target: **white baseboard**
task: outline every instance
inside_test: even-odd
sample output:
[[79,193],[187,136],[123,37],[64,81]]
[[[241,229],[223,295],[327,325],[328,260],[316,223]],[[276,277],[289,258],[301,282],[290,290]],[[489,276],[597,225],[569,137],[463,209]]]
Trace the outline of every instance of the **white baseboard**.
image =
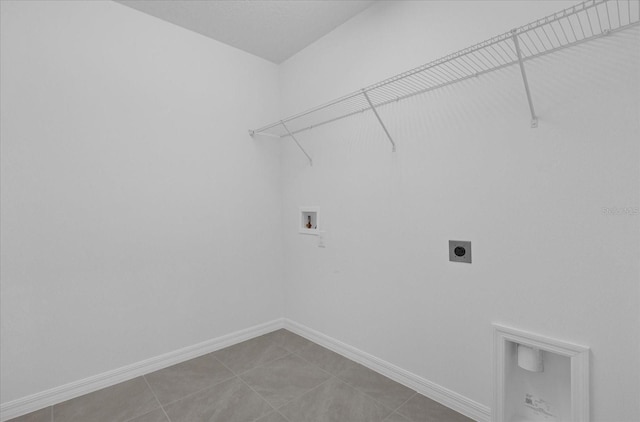
[[4,421],[102,389],[175,364],[183,362],[278,329],[284,326],[284,319],[278,319],[244,329],[171,352],[87,378],[60,386],[38,393],[11,401],[0,405],[0,421]]
[[4,421],[102,389],[164,368],[179,363],[189,360],[281,328],[285,328],[394,380],[454,410],[480,422],[490,422],[490,408],[376,357],[310,328],[287,319],[278,319],[241,330],[200,343],[71,383],[5,403],[0,404],[0,421]]
[[333,351],[365,366],[397,382],[415,390],[419,393],[432,399],[466,416],[480,422],[489,422],[491,418],[491,409],[488,407],[412,373],[324,334],[285,318],[284,323],[285,328]]

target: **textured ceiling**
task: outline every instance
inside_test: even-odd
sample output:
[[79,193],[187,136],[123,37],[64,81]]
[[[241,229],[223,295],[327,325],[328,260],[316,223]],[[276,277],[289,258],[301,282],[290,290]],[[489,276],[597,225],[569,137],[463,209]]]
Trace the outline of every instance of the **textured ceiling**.
[[335,0],[320,0],[310,1],[296,0],[288,1],[272,0],[268,1],[244,0],[223,1],[205,0],[114,0],[122,4],[214,39],[279,64],[310,44],[371,5],[374,0]]

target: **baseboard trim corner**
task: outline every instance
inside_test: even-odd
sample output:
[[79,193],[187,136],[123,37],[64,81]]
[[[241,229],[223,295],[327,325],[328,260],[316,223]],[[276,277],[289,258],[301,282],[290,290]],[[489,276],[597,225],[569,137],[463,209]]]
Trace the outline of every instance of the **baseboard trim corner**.
[[157,356],[119,368],[76,381],[31,395],[5,403],[0,404],[0,421],[6,421],[38,410],[53,405],[144,375],[212,352],[284,327],[284,319],[281,318],[257,325]]
[[450,390],[419,376],[356,348],[296,322],[285,318],[283,323],[285,328],[337,353],[361,364],[397,382],[415,390],[419,393],[479,422],[491,422],[491,409],[460,394]]

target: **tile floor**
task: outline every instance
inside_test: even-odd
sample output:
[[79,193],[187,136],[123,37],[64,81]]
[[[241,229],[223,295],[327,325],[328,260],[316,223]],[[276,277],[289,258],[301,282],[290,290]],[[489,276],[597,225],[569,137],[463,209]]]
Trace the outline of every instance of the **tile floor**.
[[9,421],[12,422],[259,422],[447,422],[472,421],[466,417],[419,394],[412,390],[358,364],[286,330],[279,330],[227,348],[41,410]]

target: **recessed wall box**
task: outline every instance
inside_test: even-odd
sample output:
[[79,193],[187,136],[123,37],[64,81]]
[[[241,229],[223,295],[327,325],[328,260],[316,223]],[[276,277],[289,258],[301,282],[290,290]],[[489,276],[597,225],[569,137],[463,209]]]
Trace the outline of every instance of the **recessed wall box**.
[[493,422],[589,422],[590,401],[589,396],[589,347],[582,346],[497,324],[493,324],[494,332],[494,372],[493,381],[494,399],[491,414]]
[[461,241],[449,240],[449,260],[454,262],[472,263],[471,256],[471,241]]
[[319,214],[319,207],[300,207],[298,227],[300,233],[318,235],[320,231]]

